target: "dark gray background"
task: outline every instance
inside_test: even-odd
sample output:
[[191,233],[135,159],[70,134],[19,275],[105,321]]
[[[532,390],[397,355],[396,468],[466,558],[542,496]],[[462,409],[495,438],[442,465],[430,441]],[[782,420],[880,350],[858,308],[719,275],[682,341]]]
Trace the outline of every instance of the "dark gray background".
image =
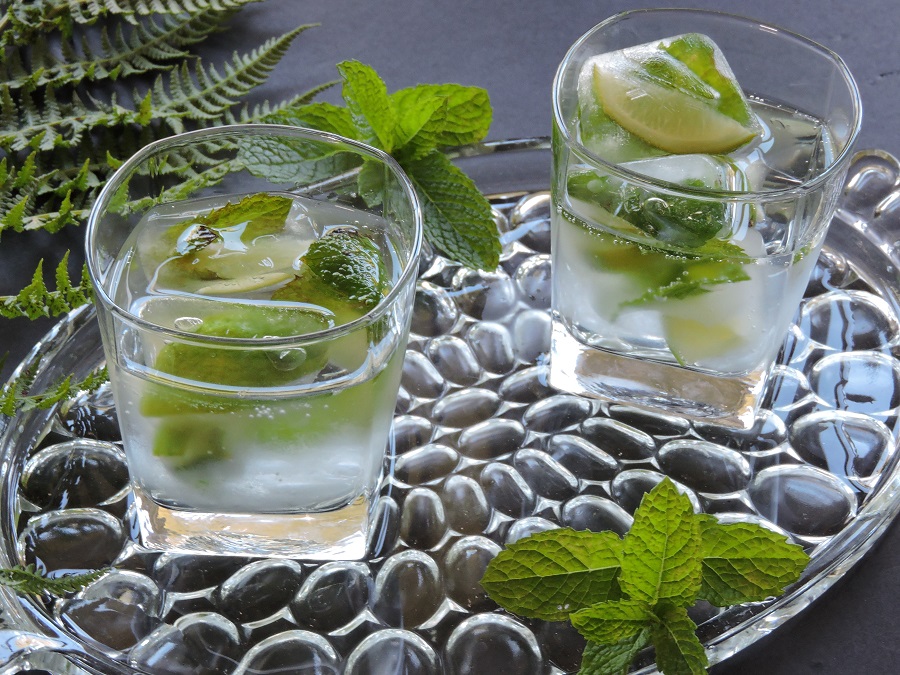
[[[256,98],[274,101],[287,98],[316,84],[336,78],[335,63],[356,58],[375,67],[392,90],[422,82],[454,82],[485,87],[491,95],[495,116],[489,139],[548,135],[550,126],[550,88],[555,69],[572,41],[592,26],[619,10],[660,5],[654,3],[569,0],[475,0],[444,2],[417,0],[269,0],[243,10],[232,22],[232,28],[205,45],[203,54],[218,60],[306,22],[322,24],[300,36]],[[900,531],[895,526],[875,552],[806,613],[755,646],[713,670],[724,675],[776,675],[882,673],[900,672],[900,624]],[[747,0],[743,2],[681,2],[670,5],[724,10],[746,15],[807,35],[842,55],[858,81],[864,105],[864,122],[857,149],[880,148],[900,156],[900,45],[896,36],[900,23],[900,4],[892,0],[819,1],[811,0]],[[74,229],[51,240],[34,236],[27,241],[31,255],[10,254],[23,239],[5,235],[0,246],[0,294],[19,290],[34,267],[32,260],[44,255],[55,265],[61,246],[80,247],[81,230]],[[2,375],[6,376],[50,323],[33,324],[24,320],[0,321],[0,353],[11,352]],[[338,102],[337,90],[327,93],[324,99]]]

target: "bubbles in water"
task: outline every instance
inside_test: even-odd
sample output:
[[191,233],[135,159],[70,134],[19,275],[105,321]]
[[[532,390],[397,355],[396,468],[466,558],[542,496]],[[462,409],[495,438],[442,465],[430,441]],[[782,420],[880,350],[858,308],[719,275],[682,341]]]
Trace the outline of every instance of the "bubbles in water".
[[306,361],[308,356],[306,350],[302,348],[293,348],[277,351],[266,351],[265,353],[274,368],[283,372],[289,372],[301,367]]
[[186,332],[194,332],[202,325],[203,321],[200,317],[186,316],[177,318],[174,321],[174,325],[176,329]]

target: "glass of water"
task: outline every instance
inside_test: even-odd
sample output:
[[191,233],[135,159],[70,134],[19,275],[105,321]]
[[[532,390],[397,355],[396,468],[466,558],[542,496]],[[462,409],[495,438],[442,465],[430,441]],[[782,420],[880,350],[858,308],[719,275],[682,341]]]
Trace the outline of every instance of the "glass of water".
[[202,553],[341,559],[363,558],[383,470],[410,321],[422,232],[421,213],[412,185],[394,160],[376,149],[326,133],[280,126],[242,125],[187,133],[150,144],[125,163],[106,184],[91,213],[87,236],[87,254],[110,377],[130,472],[142,544],[151,548]]
[[842,60],[831,51],[796,34],[731,15],[693,10],[641,10],[616,15],[589,31],[573,45],[560,66],[554,84],[552,216],[553,322],[550,383],[558,389],[738,428],[751,426],[769,373],[794,316],[824,240],[861,122],[860,100],[854,80]]

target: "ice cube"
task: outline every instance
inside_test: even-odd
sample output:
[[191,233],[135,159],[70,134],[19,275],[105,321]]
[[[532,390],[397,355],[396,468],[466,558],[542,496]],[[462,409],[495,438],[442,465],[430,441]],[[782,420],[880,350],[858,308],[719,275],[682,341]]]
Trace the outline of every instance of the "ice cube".
[[727,157],[702,154],[687,154],[645,159],[623,163],[621,168],[661,181],[682,185],[694,182],[700,183],[706,188],[719,191],[740,191],[748,189],[746,177]]
[[[749,190],[749,183],[744,172],[727,157],[702,154],[690,154],[686,155],[672,155],[623,163],[621,167],[658,181],[664,181],[672,184],[716,191],[739,192]],[[726,209],[722,226],[716,236],[722,238],[741,237],[750,224],[751,209],[749,203],[742,203],[735,200],[725,202]]]
[[664,151],[654,147],[623,128],[603,111],[594,90],[594,60],[589,60],[580,74],[577,87],[578,107],[578,139],[584,147],[611,163],[618,163],[645,158],[665,155]]

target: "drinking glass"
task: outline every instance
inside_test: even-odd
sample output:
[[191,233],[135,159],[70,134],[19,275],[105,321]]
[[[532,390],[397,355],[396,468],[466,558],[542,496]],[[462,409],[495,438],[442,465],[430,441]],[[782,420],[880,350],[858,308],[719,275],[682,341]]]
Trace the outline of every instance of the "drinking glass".
[[[394,160],[377,149],[327,133],[274,125],[235,125],[181,134],[150,144],[124,163],[103,188],[89,218],[86,248],[105,354],[131,479],[140,540],[147,548],[197,553],[355,560],[365,556],[386,457],[411,315],[422,232],[421,211],[411,183]],[[339,231],[377,243],[389,282],[372,307],[340,320],[307,305],[316,299],[286,300],[258,287],[286,282],[293,275],[269,271],[280,263],[304,269],[292,248]],[[250,195],[275,195],[291,212],[270,228],[232,214]],[[228,279],[231,261],[251,250],[262,250],[256,275]],[[228,212],[232,213],[217,231],[204,214]],[[166,245],[169,257],[158,267],[158,247]],[[179,273],[194,286],[174,288]],[[217,253],[204,256],[209,241],[218,241]]]
[[[835,53],[799,35],[749,19],[698,10],[640,10],[618,14],[591,29],[572,46],[559,67],[553,86],[554,107],[552,209],[553,322],[550,382],[557,389],[736,428],[751,427],[762,396],[766,378],[785,339],[821,247],[841,189],[862,118],[858,90],[847,67]],[[598,117],[596,98],[592,101],[591,60],[601,54],[690,33],[706,34],[720,47],[761,124],[761,138],[729,155],[665,154],[623,134],[616,124]],[[666,236],[685,214],[715,214],[722,224],[715,247],[698,248],[695,242]],[[658,227],[658,237],[631,226],[633,213]]]

